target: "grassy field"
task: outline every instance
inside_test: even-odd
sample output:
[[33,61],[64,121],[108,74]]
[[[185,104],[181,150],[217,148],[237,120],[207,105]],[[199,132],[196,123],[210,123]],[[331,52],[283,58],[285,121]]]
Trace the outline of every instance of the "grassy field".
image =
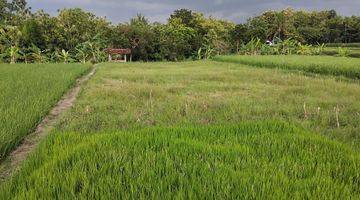
[[328,47],[343,47],[356,48],[360,48],[360,43],[329,43],[325,45]]
[[[99,131],[135,130],[150,126],[207,125],[214,124],[236,123],[246,120],[257,120],[280,119],[296,123],[332,138],[336,138],[347,143],[360,147],[359,123],[360,103],[360,88],[359,84],[337,81],[333,78],[314,78],[279,70],[255,68],[236,64],[207,61],[209,62],[157,63],[137,63],[121,65],[113,64],[100,65],[97,73],[89,83],[72,111],[64,117],[58,126],[59,130],[83,133],[91,133]],[[338,105],[340,109],[339,117],[340,127],[337,127],[336,114],[334,109]],[[304,109],[304,102],[306,106],[306,117]]]
[[[342,47],[340,48],[344,51],[346,51],[346,57],[359,58],[360,58],[360,47],[355,47],[357,46],[352,47],[348,47],[344,46],[346,47]],[[325,55],[336,56],[340,56],[339,53],[339,47],[325,47],[323,53]]]
[[339,56],[339,48],[340,46],[342,50],[346,50],[347,57],[360,58],[360,43],[328,43],[330,44],[326,44],[326,45],[323,52],[324,55],[337,56]]
[[326,75],[341,76],[348,78],[359,80],[360,78],[360,59],[354,58],[348,58],[325,56],[300,56],[296,55],[290,56],[284,56],[279,56],[218,56],[214,58],[215,61],[228,62],[243,64],[259,67],[270,68],[277,68],[281,69],[303,71],[301,72],[309,73]]
[[[241,198],[246,199],[355,199],[360,197],[360,160],[359,156],[360,144],[360,86],[357,82],[340,81],[334,76],[305,76],[301,73],[278,69],[259,68],[230,62],[198,61],[199,62],[155,63],[100,64],[95,75],[84,87],[75,106],[63,116],[52,135],[44,141],[13,177],[0,185],[0,199],[14,198],[29,199],[109,198],[114,197],[142,199],[196,198],[225,199]],[[333,57],[325,57],[322,61],[328,60],[328,66],[340,61]]]
[[2,160],[10,151],[15,148],[27,134],[29,134],[60,98],[74,83],[77,77],[89,70],[89,66],[74,64],[70,65],[52,64],[34,64],[28,65],[22,64],[12,65],[0,64],[0,152],[0,160]]
[[116,197],[120,199],[256,199],[353,199],[360,198],[360,155],[338,142],[329,141],[318,135],[304,131],[286,123],[276,122],[253,122],[251,123],[240,123],[234,126],[206,126],[199,128],[184,127],[180,128],[155,128],[132,132],[122,132],[84,135],[76,133],[53,134],[24,165],[20,173],[0,190],[0,200],[10,197],[23,199],[110,199]]

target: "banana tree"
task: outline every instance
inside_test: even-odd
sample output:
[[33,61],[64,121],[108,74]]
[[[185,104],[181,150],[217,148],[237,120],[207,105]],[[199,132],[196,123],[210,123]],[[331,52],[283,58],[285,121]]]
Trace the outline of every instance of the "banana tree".
[[8,50],[8,54],[10,58],[10,64],[14,64],[18,61],[17,60],[20,56],[20,50],[19,48],[15,46],[11,46]]
[[76,59],[80,61],[80,62],[84,64],[86,63],[89,56],[88,55],[86,51],[86,48],[82,45],[80,46],[79,46],[75,48],[76,52],[76,56],[75,54]]
[[197,53],[197,59],[200,60],[203,58],[202,52],[202,48],[200,47]]
[[6,39],[5,35],[5,31],[3,27],[0,27],[0,54],[3,54],[5,50],[5,43]]
[[313,48],[313,52],[311,52],[315,55],[321,55],[323,52],[326,45],[323,43],[324,44],[319,44],[319,43]]
[[302,44],[299,41],[298,45],[298,48],[296,53],[302,55],[311,55],[312,53],[312,45]]
[[62,50],[60,56],[65,64],[69,62],[70,57],[69,52],[63,49]]
[[260,50],[262,45],[261,40],[259,39],[252,38],[249,42],[241,47],[241,51],[245,53],[243,54],[252,55],[256,55],[260,54]]
[[102,61],[106,60],[106,55],[104,51],[101,50],[105,48],[105,42],[101,39],[100,35],[97,35],[90,40],[78,45],[75,49],[77,53],[76,54],[76,58],[80,61],[84,63],[90,60],[94,63],[102,62]]
[[60,50],[56,49],[53,51],[48,53],[47,55],[49,59],[50,62],[52,63],[56,63],[61,61],[61,54],[60,56],[59,51]]
[[205,53],[205,57],[203,58],[207,59],[211,59],[213,55],[214,51],[214,48],[210,47],[212,46],[207,46],[206,49]]
[[295,40],[291,38],[289,38],[285,40],[280,43],[279,44],[279,45],[281,49],[281,54],[286,55],[290,55],[296,53],[297,48],[298,50],[299,43]]
[[46,50],[42,50],[35,45],[33,44],[30,49],[32,53],[31,52],[32,59],[33,57],[34,62],[40,63],[44,63],[48,61],[48,59],[46,55],[45,54]]

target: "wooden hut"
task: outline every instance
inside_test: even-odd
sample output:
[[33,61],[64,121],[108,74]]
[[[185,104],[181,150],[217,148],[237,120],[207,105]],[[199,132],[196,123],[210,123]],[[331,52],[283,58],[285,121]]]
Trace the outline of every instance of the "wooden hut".
[[109,62],[127,62],[129,57],[131,63],[132,59],[132,53],[131,49],[120,49],[108,48],[104,51],[108,54]]

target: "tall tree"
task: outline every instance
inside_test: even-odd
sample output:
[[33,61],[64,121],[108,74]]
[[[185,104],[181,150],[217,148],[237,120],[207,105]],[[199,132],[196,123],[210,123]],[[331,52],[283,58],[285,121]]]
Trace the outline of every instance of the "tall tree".
[[237,24],[234,29],[232,29],[230,33],[231,35],[232,40],[235,42],[236,46],[236,53],[237,51],[238,53],[240,44],[246,42],[247,34],[247,30],[248,32],[247,26],[243,24]]
[[0,23],[4,22],[6,18],[7,18],[9,14],[8,11],[8,5],[6,0],[0,0]]
[[195,17],[193,11],[186,9],[177,9],[179,10],[175,10],[174,13],[170,15],[169,21],[171,21],[175,19],[180,19],[181,23],[188,27],[190,27],[194,28],[195,26],[194,21]]
[[23,46],[29,47],[33,45],[36,45],[38,48],[43,49],[45,48],[45,42],[43,36],[43,32],[42,28],[39,23],[36,19],[37,18],[33,18],[26,20],[23,24],[21,29],[22,35]]
[[268,31],[267,35],[268,39],[271,39],[278,38],[281,40],[283,40],[289,37],[294,36],[293,34],[294,30],[293,15],[293,10],[291,9],[286,9],[279,12],[275,11],[270,11],[266,12],[262,15],[264,20],[267,22],[268,26]]

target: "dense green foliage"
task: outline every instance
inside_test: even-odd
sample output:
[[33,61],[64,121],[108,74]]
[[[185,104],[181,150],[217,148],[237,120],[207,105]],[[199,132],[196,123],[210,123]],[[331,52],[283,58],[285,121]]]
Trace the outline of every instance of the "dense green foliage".
[[60,133],[54,134],[44,142],[38,150],[25,164],[20,172],[0,188],[0,198],[41,199],[112,199],[116,197],[120,199],[171,199],[175,198],[186,199],[308,199],[355,199],[360,197],[360,159],[359,154],[345,146],[314,134],[306,132],[286,123],[272,122],[252,122],[229,126],[193,128],[160,128],[131,132],[125,132],[85,135],[73,133]]
[[243,64],[259,67],[272,68],[286,69],[291,70],[296,70],[309,73],[329,75],[339,76],[343,76],[349,78],[360,80],[360,60],[353,58],[334,58],[326,56],[301,56],[295,55],[291,56],[288,55],[284,56],[218,56],[214,58],[215,61],[228,62]]
[[26,65],[22,64],[10,65],[0,64],[0,152],[0,161],[12,150],[16,147],[27,134],[29,134],[60,98],[74,83],[76,78],[88,70],[89,66],[74,64],[71,65],[37,64]]
[[280,40],[275,44],[270,44],[264,43],[259,39],[252,38],[248,43],[241,44],[238,49],[236,53],[239,55],[292,55],[296,54],[301,55],[320,55],[324,54],[324,50],[326,49],[326,44],[310,45],[305,45],[291,38],[284,40]]
[[[190,126],[234,124],[246,120],[257,120],[280,119],[299,124],[314,131],[339,140],[360,149],[359,121],[360,105],[360,89],[359,84],[348,82],[340,82],[330,77],[323,78],[307,77],[297,73],[286,73],[282,70],[264,69],[256,68],[238,64],[206,61],[196,62],[166,63],[130,63],[121,65],[115,64],[102,64],[98,66],[97,73],[87,85],[74,108],[63,118],[58,126],[58,130],[63,130],[67,132],[90,133],[101,131],[115,132],[119,130],[136,130],[151,126]],[[340,126],[337,127],[336,113],[333,108],[339,106],[339,119]],[[338,58],[326,57],[327,63],[332,63]],[[304,102],[307,106],[304,112]]]
[[102,50],[107,47],[120,48],[133,48],[133,59],[146,61],[153,60],[176,60],[209,58],[214,55],[239,52],[242,45],[257,37],[263,45],[267,39],[276,42],[292,38],[294,40],[303,44],[314,44],[339,42],[343,43],[360,42],[360,16],[344,17],[337,15],[335,10],[314,12],[297,11],[292,9],[286,9],[282,11],[267,11],[260,15],[249,19],[244,24],[235,24],[229,21],[216,19],[212,17],[206,17],[202,14],[185,9],[180,9],[171,14],[166,24],[151,23],[142,15],[136,16],[127,23],[113,24],[106,19],[80,9],[61,9],[56,17],[40,11],[33,13],[27,8],[25,0],[14,0],[10,2],[2,0],[0,4],[0,59],[4,62],[14,63],[19,62],[101,62],[107,58]]
[[325,11],[316,11],[310,12],[299,10],[301,11],[296,11],[290,8],[278,12],[274,11],[268,11],[259,16],[250,19],[247,24],[249,24],[249,30],[248,40],[252,38],[256,32],[256,37],[263,40],[268,39],[279,39],[283,40],[291,37],[303,43],[309,44],[326,43],[344,43],[359,42],[360,36],[359,32],[360,24],[360,16],[343,17],[338,15],[335,10]]

